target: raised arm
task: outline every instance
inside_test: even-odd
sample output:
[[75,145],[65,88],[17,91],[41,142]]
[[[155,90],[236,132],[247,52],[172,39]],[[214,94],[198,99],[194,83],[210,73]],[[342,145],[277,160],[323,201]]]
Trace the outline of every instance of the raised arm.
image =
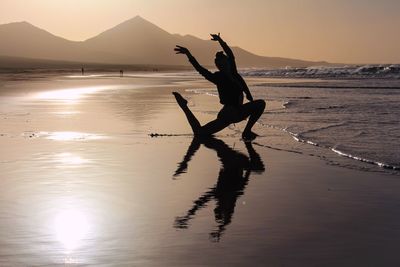
[[218,41],[221,46],[226,54],[229,58],[233,69],[234,70],[237,72],[236,62],[235,61],[235,57],[232,50],[231,49],[224,40],[220,37],[220,33],[216,34],[210,34],[212,38],[211,39],[211,40],[216,41]]
[[216,34],[210,34],[212,38],[211,40],[219,42],[224,51],[228,57],[231,65],[232,70],[233,70],[235,75],[241,84],[242,89],[246,96],[246,97],[249,101],[253,101],[253,98],[249,89],[246,83],[242,77],[240,75],[237,70],[237,68],[234,55],[231,49],[227,44],[220,36],[220,33]]
[[187,48],[177,45],[176,46],[173,50],[177,53],[175,54],[184,54],[188,57],[189,61],[198,72],[204,77],[208,80],[214,83],[215,83],[213,73],[208,70],[199,64],[197,60],[195,58],[190,52]]

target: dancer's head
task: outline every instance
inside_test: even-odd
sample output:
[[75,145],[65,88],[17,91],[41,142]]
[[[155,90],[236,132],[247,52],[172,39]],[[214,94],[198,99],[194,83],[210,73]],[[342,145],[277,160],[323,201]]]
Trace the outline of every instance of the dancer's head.
[[228,71],[230,68],[228,57],[221,51],[220,51],[216,53],[215,58],[215,64],[217,68],[221,71]]

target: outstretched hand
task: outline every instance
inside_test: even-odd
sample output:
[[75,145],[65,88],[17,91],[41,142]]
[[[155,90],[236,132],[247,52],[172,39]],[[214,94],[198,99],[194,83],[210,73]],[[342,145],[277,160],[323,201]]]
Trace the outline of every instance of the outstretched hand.
[[221,40],[220,33],[216,34],[210,34],[212,38],[210,39],[213,41],[220,41]]
[[176,46],[174,49],[174,50],[176,53],[177,54],[181,54],[190,55],[190,52],[187,48],[177,45]]

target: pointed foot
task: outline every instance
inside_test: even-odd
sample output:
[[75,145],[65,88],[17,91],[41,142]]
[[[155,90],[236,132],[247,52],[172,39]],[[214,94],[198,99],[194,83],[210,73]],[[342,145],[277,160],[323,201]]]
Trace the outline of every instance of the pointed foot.
[[184,107],[187,106],[187,102],[188,104],[187,100],[182,97],[181,94],[180,94],[177,92],[172,92],[172,93],[174,96],[177,102],[180,107]]

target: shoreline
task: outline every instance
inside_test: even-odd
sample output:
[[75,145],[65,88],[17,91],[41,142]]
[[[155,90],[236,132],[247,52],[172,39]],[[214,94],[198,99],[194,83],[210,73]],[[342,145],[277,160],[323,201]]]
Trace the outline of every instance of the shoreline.
[[[326,163],[335,164],[343,168],[358,170],[364,172],[383,173],[396,176],[400,176],[399,168],[398,166],[392,165],[350,154],[341,151],[334,147],[325,146],[310,140],[306,139],[299,134],[289,131],[285,128],[276,127],[275,125],[271,125],[267,123],[258,122],[255,124],[266,128],[264,129],[261,128],[261,132],[266,132],[275,131],[281,132],[282,136],[281,138],[285,138],[287,145],[275,145],[280,150],[286,150],[292,152],[319,157],[322,160]],[[206,92],[200,92],[203,90],[187,89],[186,92],[216,98],[217,95]],[[276,103],[271,109],[267,98],[267,108],[264,115],[268,116],[269,109],[275,110]],[[338,158],[347,160],[354,163],[354,166],[347,165],[346,160],[340,163],[336,163]],[[212,109],[205,99],[202,99],[200,105],[205,106],[209,109]],[[219,105],[218,101],[212,101],[216,107]],[[298,147],[303,144],[308,147],[305,149]],[[213,114],[217,114],[217,110],[213,109]],[[268,140],[264,146],[268,147]],[[259,141],[258,137],[255,142]],[[196,106],[192,107],[196,110]],[[210,113],[210,111],[206,111],[206,113]],[[321,153],[319,150],[325,151]],[[202,111],[197,109],[197,111],[202,112]],[[373,168],[368,168],[369,165]],[[274,135],[274,133],[268,133]],[[286,108],[284,103],[283,106]]]

